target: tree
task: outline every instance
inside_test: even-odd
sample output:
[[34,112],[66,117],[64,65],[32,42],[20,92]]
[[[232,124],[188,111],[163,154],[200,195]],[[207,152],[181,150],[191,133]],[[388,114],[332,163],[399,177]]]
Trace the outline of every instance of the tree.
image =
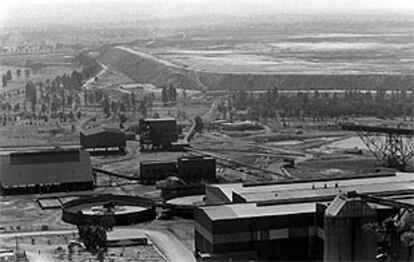
[[41,111],[42,113],[46,113],[47,109],[47,105],[44,103],[42,103],[41,107]]
[[175,87],[171,84],[168,91],[169,97],[168,96],[169,100],[169,101],[176,102],[177,98],[177,91]]
[[134,93],[135,92],[131,92],[130,96],[130,100],[131,106],[132,111],[135,111],[136,110],[136,106],[137,102],[136,97]]
[[7,80],[8,82],[7,77],[4,73],[2,76],[2,86],[5,87],[7,86]]
[[82,242],[83,242],[85,246],[88,251],[96,251],[100,249],[101,248],[105,248],[106,246],[106,242],[107,236],[106,231],[102,226],[90,225],[86,225],[80,224],[78,227],[78,233]]
[[182,95],[183,95],[184,105],[186,103],[187,97],[187,93],[185,88],[183,88]]
[[[130,111],[131,107],[131,102],[130,95],[128,94],[123,94],[121,98],[122,109],[121,110],[121,105],[120,104],[120,109],[122,112],[129,111]],[[123,111],[122,110],[123,109]]]
[[111,111],[111,112],[116,113],[118,109],[118,105],[115,101],[111,101],[110,107]]
[[104,96],[103,105],[103,111],[107,118],[108,117],[111,115],[111,103],[110,99],[108,95],[106,95]]
[[29,77],[30,75],[30,69],[25,69],[25,77]]
[[118,114],[118,116],[120,123],[120,128],[123,129],[124,124],[127,120],[127,116],[126,118],[125,114]]
[[27,101],[31,102],[32,106],[32,107],[33,113],[36,105],[37,99],[36,85],[31,81],[30,81],[26,84],[25,89],[25,96]]
[[169,96],[168,91],[166,86],[165,85],[162,89],[161,97],[162,99],[163,104],[166,105],[169,100]]
[[72,72],[71,79],[71,84],[73,88],[73,89],[77,90],[81,90],[82,84],[82,77],[80,73],[75,70]]
[[88,92],[86,88],[84,90],[84,97],[85,107],[89,106],[88,105],[88,101],[89,97],[88,96]]
[[99,89],[95,90],[96,103],[97,102],[103,101],[101,100],[104,98],[104,94],[102,90],[100,89]]
[[124,112],[126,112],[126,107],[125,102],[124,104],[121,100],[120,103],[118,105],[119,111]]
[[16,103],[14,107],[13,111],[17,112],[20,111],[20,103]]
[[139,107],[138,110],[144,117],[146,117],[148,113],[147,107],[145,103],[143,102],[141,102]]
[[7,70],[6,76],[8,81],[11,81],[12,79],[12,75],[11,70]]

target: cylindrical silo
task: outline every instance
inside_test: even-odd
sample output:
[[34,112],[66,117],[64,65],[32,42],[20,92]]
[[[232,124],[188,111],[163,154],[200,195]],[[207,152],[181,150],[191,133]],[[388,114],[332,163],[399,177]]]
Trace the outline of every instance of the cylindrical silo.
[[324,242],[324,261],[375,261],[376,253],[376,243],[375,232],[366,228],[367,223],[376,222],[376,210],[372,209],[367,203],[358,198],[349,198],[343,195],[336,197],[325,211],[324,226],[325,237]]

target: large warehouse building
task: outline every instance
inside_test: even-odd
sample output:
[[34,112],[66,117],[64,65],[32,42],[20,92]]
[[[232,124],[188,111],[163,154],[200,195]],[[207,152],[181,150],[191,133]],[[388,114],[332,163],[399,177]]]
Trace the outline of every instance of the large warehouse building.
[[125,153],[126,143],[126,135],[120,129],[104,127],[101,127],[88,130],[84,130],[80,132],[80,141],[82,148],[89,151],[94,154],[113,152]]
[[[346,178],[333,181],[300,181],[259,185],[244,185],[240,183],[210,185],[206,185],[206,201],[208,205],[196,209],[195,214],[195,244],[197,254],[208,255],[212,261],[232,258],[236,260],[317,260],[345,258],[351,261],[358,258],[362,261],[375,260],[377,245],[372,234],[361,229],[364,224],[379,221],[391,215],[395,210],[389,206],[381,204],[362,201],[358,198],[338,197],[355,190],[359,193],[409,204],[414,204],[414,174],[404,173],[399,173],[391,175],[375,177]],[[399,254],[407,254],[407,250],[401,247]],[[370,251],[362,253],[361,249]],[[342,248],[335,249],[335,245]],[[341,238],[336,237],[341,233]],[[328,250],[336,250],[329,253]]]
[[307,203],[272,206],[259,206],[255,203],[249,203],[247,204],[239,204],[215,206],[211,206],[198,209],[195,213],[196,226],[195,238],[196,248],[197,252],[213,254],[225,254],[232,253],[235,260],[242,258],[254,259],[258,258],[275,259],[314,259],[322,257],[321,251],[323,244],[321,233],[323,230],[320,225],[322,222],[317,220],[315,215],[317,206],[312,203]]
[[38,193],[54,191],[71,191],[88,190],[93,189],[94,183],[94,178],[90,161],[90,157],[88,152],[77,150],[79,149],[54,149],[52,150],[12,152],[0,155],[0,184],[3,191],[8,194],[19,193]]

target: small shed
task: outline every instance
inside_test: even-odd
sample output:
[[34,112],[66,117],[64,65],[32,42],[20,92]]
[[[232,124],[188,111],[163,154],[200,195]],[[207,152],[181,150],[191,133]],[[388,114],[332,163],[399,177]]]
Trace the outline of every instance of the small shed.
[[126,136],[124,132],[116,128],[101,127],[97,128],[88,130],[84,130],[80,132],[80,141],[82,148],[91,151],[96,152],[100,152],[117,151],[123,153],[125,152],[126,142]]

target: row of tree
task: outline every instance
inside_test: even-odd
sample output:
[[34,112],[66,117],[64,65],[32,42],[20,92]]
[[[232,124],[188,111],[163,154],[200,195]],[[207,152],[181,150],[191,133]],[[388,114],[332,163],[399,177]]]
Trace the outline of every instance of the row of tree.
[[[25,100],[31,104],[32,113],[36,113],[36,106],[39,101],[40,103],[40,107],[42,112],[50,111],[53,115],[60,111],[64,112],[65,107],[71,106],[75,104],[76,107],[80,106],[81,101],[79,93],[82,89],[83,81],[89,78],[91,74],[100,70],[100,65],[97,63],[89,63],[88,66],[84,67],[81,72],[75,70],[70,74],[65,74],[56,77],[52,80],[48,79],[45,82],[41,81],[35,82],[29,81],[25,87]],[[102,92],[97,91],[95,95],[100,101],[104,97]],[[89,100],[87,97],[85,101]]]
[[[10,80],[11,82],[13,78],[11,70],[10,69],[6,71],[6,73],[2,75],[2,85],[3,87],[7,87],[7,86]],[[25,72],[25,76],[26,78],[30,76],[30,70],[31,69],[27,68],[23,71]],[[16,73],[17,77],[20,77],[22,72],[21,69],[16,69]]]
[[106,116],[106,117],[110,117],[112,115],[118,114],[123,114],[127,112],[137,112],[141,113],[144,117],[147,116],[149,110],[151,110],[155,98],[153,94],[143,96],[142,100],[138,101],[136,95],[132,92],[129,94],[123,94],[118,100],[112,99],[107,95],[105,94],[102,102],[103,112]]
[[12,80],[12,75],[11,70],[7,70],[6,74],[3,74],[2,77],[2,86],[5,87],[7,86],[8,82]]
[[414,97],[413,93],[408,93],[404,90],[388,93],[383,90],[379,90],[376,92],[363,92],[359,90],[351,90],[341,93],[337,92],[329,93],[325,92],[321,93],[317,90],[310,92],[300,92],[288,94],[284,93],[279,93],[277,87],[265,93],[257,95],[249,94],[245,91],[241,91],[233,95],[233,105],[236,109],[241,110],[249,109],[249,117],[253,119],[266,118],[271,118],[275,119],[287,117],[300,119],[311,118],[316,121],[323,121],[329,118],[337,118],[351,116],[371,116],[381,118],[387,118],[400,117],[413,119],[414,115]]

